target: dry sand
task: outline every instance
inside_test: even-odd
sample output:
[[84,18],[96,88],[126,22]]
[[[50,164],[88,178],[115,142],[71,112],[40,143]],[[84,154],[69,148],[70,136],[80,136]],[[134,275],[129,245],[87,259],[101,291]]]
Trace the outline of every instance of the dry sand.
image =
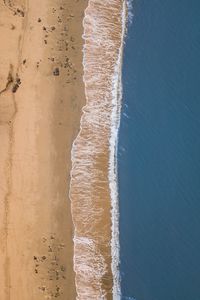
[[88,0],[0,0],[0,37],[1,41],[0,50],[0,300],[25,300],[56,299],[71,300],[76,299],[72,259],[73,255],[72,235],[73,231],[68,193],[71,162],[70,154],[72,143],[79,129],[81,109],[85,101],[82,79],[82,22],[84,10]]

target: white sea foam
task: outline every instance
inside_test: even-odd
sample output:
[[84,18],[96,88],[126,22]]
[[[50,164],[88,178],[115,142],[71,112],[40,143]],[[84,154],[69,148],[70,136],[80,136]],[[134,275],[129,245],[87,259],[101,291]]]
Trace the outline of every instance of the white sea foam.
[[[122,92],[121,75],[123,44],[126,24],[126,5],[125,0],[89,0],[83,22],[84,32],[83,37],[85,41],[83,52],[83,61],[86,102],[81,119],[80,131],[73,144],[71,156],[72,162],[70,189],[70,195],[74,228],[74,265],[77,294],[77,300],[99,300],[107,299],[109,283],[113,281],[112,292],[114,300],[120,299],[119,251],[119,218],[117,172],[117,140],[120,116]],[[111,242],[108,227],[110,221],[103,220],[109,217],[108,207],[111,207]],[[110,268],[112,272],[112,279],[108,277]],[[106,200],[110,198],[110,206]],[[107,264],[111,260],[111,265]]]
[[128,20],[130,24],[132,24],[134,15],[133,12],[133,0],[127,0],[128,15]]
[[113,284],[113,300],[120,300],[121,295],[120,280],[119,268],[120,256],[119,233],[119,207],[117,175],[117,159],[118,133],[120,122],[121,107],[122,95],[122,82],[121,77],[122,71],[123,45],[126,27],[126,3],[124,0],[122,11],[122,28],[121,45],[117,61],[113,78],[113,90],[112,105],[113,103],[112,118],[111,116],[112,122],[110,144],[110,153],[109,176],[110,188],[111,192],[112,214],[112,239],[111,243],[112,249],[112,262]]

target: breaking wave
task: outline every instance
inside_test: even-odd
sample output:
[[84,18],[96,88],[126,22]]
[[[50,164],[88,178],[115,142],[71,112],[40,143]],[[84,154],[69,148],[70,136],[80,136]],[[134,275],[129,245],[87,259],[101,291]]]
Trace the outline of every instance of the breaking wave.
[[74,264],[77,300],[120,299],[119,252],[119,220],[116,158],[117,140],[120,116],[122,92],[121,81],[121,72],[123,45],[123,41],[125,33],[126,15],[126,0],[89,0],[83,22],[84,32],[83,65],[86,102],[80,122],[80,131],[73,144],[72,151],[72,164],[70,188],[71,209],[74,226]]

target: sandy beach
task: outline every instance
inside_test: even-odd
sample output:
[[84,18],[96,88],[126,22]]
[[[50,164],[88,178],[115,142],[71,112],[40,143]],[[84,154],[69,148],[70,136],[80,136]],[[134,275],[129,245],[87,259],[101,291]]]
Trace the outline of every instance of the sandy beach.
[[72,300],[76,298],[73,267],[73,246],[72,242],[73,230],[70,210],[69,185],[71,162],[70,156],[72,143],[79,130],[81,109],[85,102],[82,78],[82,21],[85,8],[87,4],[87,0],[28,0],[5,0],[0,2],[0,36],[1,40],[0,55],[0,193],[0,300],[26,300],[59,299]]

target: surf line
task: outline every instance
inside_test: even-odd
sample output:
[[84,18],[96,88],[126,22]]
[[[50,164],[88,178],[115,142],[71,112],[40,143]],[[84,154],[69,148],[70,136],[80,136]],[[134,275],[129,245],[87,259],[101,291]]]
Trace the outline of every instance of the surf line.
[[83,27],[84,31],[83,64],[86,104],[83,108],[80,123],[80,130],[72,146],[71,156],[72,164],[69,196],[71,201],[71,209],[74,228],[74,265],[77,299],[107,299],[108,295],[112,294],[113,299],[121,299],[119,265],[120,261],[119,230],[119,208],[117,174],[117,155],[118,133],[120,121],[122,94],[122,88],[121,77],[124,39],[126,30],[127,12],[127,2],[123,0],[89,0],[83,21]]

